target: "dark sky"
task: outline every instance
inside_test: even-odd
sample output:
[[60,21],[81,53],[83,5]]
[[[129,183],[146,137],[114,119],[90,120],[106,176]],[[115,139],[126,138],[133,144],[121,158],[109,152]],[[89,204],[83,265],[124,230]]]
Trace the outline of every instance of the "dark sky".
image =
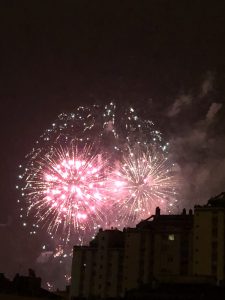
[[224,106],[225,88],[225,6],[224,1],[157,0],[153,1],[0,1],[0,40],[0,94],[1,116],[0,120],[1,162],[0,187],[1,191],[0,232],[5,240],[5,248],[0,251],[0,271],[14,272],[19,262],[13,258],[11,249],[16,242],[21,264],[24,260],[23,253],[30,253],[28,245],[24,251],[19,245],[22,240],[27,241],[18,225],[15,187],[19,164],[43,130],[63,111],[70,111],[79,104],[104,103],[114,99],[118,105],[125,102],[132,103],[143,117],[153,120],[171,144],[171,149],[184,177],[183,198],[184,207],[206,201],[209,197],[225,190],[225,111]]

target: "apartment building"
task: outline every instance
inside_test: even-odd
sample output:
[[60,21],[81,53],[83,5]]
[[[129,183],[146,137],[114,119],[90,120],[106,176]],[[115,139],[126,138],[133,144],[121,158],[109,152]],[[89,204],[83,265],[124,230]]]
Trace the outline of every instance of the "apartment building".
[[155,214],[137,224],[135,228],[125,228],[122,232],[116,229],[106,230],[100,229],[94,240],[90,242],[89,246],[75,246],[74,251],[72,271],[71,294],[71,299],[80,298],[89,298],[93,297],[102,298],[113,298],[124,297],[128,291],[141,288],[143,286],[153,286],[154,282],[175,283],[201,283],[214,282],[220,284],[225,282],[224,278],[225,264],[224,260],[225,254],[225,194],[222,194],[209,200],[207,204],[203,206],[196,206],[193,214],[192,209],[187,213],[185,209],[178,215],[160,215],[160,208],[156,208]]
[[192,261],[192,252],[191,254],[192,240],[193,216],[191,211],[187,216],[185,209],[181,215],[160,215],[160,211],[157,207],[155,216],[141,222],[134,228],[129,228],[124,231],[125,243],[124,250],[123,273],[123,295],[127,291],[134,288],[151,283],[154,280],[166,279],[167,276],[178,276],[183,275],[187,276],[191,273]]
[[217,284],[222,284],[225,280],[225,193],[223,193],[218,196],[208,201],[207,205],[195,207],[194,222],[193,250],[193,271],[194,275],[199,276],[207,276],[215,278]]
[[116,229],[107,230],[103,231],[101,228],[93,241],[91,241],[89,246],[75,246],[74,249],[72,267],[72,274],[71,295],[74,297],[78,297],[87,298],[93,296],[103,298],[112,297],[116,297],[121,293],[123,252],[124,244],[124,233]]

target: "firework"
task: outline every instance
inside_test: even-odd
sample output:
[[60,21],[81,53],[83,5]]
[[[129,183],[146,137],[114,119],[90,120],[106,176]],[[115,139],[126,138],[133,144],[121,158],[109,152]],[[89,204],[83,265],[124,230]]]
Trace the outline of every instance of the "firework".
[[[176,201],[176,183],[172,164],[167,160],[168,148],[168,143],[163,142],[162,135],[155,127],[152,121],[140,118],[133,107],[121,106],[117,107],[115,103],[111,102],[104,106],[93,105],[85,107],[81,106],[70,113],[62,113],[57,118],[43,133],[35,143],[34,147],[26,157],[23,164],[19,166],[19,182],[16,187],[20,192],[19,202],[20,206],[20,217],[24,226],[34,235],[39,231],[42,245],[41,252],[37,269],[41,268],[41,261],[48,259],[49,270],[57,268],[57,272],[46,275],[46,267],[42,273],[42,277],[54,278],[60,285],[67,284],[67,276],[70,272],[72,249],[73,244],[86,244],[93,238],[100,227],[105,228],[112,226],[116,226],[120,228],[127,226],[134,226],[137,222],[153,213],[156,206],[160,206],[166,212],[171,211]],[[52,288],[51,283],[48,283],[48,288]],[[46,228],[49,235],[46,235]]]
[[[170,167],[166,157],[168,144],[163,142],[161,134],[151,121],[141,119],[132,107],[118,107],[112,102],[104,106],[78,107],[74,112],[60,114],[54,123],[41,135],[32,151],[27,156],[24,166],[21,166],[20,183],[17,187],[21,190],[22,198],[17,201],[22,204],[20,217],[23,221],[24,226],[32,222],[31,234],[36,233],[37,227],[45,225],[52,236],[59,232],[66,238],[72,234],[80,239],[82,234],[87,240],[96,233],[99,226],[107,227],[119,214],[124,221],[122,226],[126,226],[127,216],[136,215],[135,222],[153,212],[156,205],[170,208],[173,203],[172,194],[175,199],[173,187],[174,182],[171,172],[165,172]],[[117,185],[117,193],[113,193],[115,181]],[[155,149],[154,152],[142,149]],[[30,216],[28,223],[26,219],[26,215]],[[115,177],[116,169],[118,173],[116,181]],[[111,207],[120,209],[111,211]]]
[[92,105],[93,106],[84,107],[80,106],[73,112],[60,114],[48,129],[44,131],[40,138],[36,143],[35,149],[39,148],[41,149],[53,144],[62,145],[68,144],[72,140],[82,147],[86,144],[91,144],[94,151],[100,149],[104,152],[108,153],[112,160],[119,159],[124,152],[128,147],[132,147],[137,144],[150,145],[148,144],[155,145],[162,147],[163,151],[166,151],[168,145],[163,142],[161,134],[155,127],[152,121],[144,120],[138,116],[136,111],[131,107],[118,107],[112,102],[104,106]]
[[47,229],[49,233],[53,234],[59,230],[63,232],[69,239],[71,232],[91,231],[95,227],[104,222],[104,215],[103,211],[106,199],[105,177],[107,162],[103,159],[101,154],[93,154],[92,147],[85,146],[81,151],[72,142],[69,147],[52,148],[48,151],[43,156],[38,153],[33,154],[30,164],[21,178],[26,183],[22,189],[25,200],[28,206],[27,211],[27,215],[32,215],[37,220],[37,224],[47,225]]
[[164,153],[153,148],[147,148],[141,149],[139,146],[139,149],[129,149],[128,151],[119,164],[118,170],[114,172],[113,177],[114,193],[117,198],[115,206],[118,224],[127,225],[139,221],[148,217],[153,214],[156,207],[160,206],[164,212],[170,212],[177,200],[176,190],[177,182],[174,166],[168,159]]

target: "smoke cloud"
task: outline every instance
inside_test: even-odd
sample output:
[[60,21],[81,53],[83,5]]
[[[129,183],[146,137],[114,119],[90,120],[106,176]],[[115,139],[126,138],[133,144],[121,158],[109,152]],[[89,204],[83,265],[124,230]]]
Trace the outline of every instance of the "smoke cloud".
[[[194,97],[186,96],[191,101],[185,100],[176,100],[170,108],[169,113],[166,113],[168,120],[173,125],[170,134],[170,138],[171,152],[174,154],[175,160],[180,166],[182,181],[183,182],[181,191],[180,198],[185,200],[182,204],[183,207],[193,207],[194,204],[205,204],[209,198],[225,191],[225,132],[223,122],[225,115],[224,105],[220,102],[215,101],[209,98],[209,93],[213,88],[212,83],[214,79],[209,72],[201,87],[201,94]],[[182,118],[178,115],[181,110],[185,114],[185,118]]]
[[213,90],[213,85],[214,77],[212,73],[210,72],[209,71],[206,75],[205,79],[202,84],[200,92],[199,97],[202,98],[206,96],[207,96],[207,94]]
[[210,122],[211,120],[212,122],[217,113],[222,107],[222,104],[220,103],[214,103],[216,102],[212,103],[210,107],[206,116],[206,119]]
[[173,117],[179,114],[186,106],[190,105],[192,100],[192,96],[190,95],[180,95],[182,96],[178,97],[169,109],[168,113],[168,117]]

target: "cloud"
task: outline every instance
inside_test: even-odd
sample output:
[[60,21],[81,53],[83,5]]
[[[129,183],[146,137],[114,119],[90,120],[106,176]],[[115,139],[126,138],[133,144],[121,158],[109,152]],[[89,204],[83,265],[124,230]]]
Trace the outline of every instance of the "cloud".
[[[225,108],[222,103],[218,102],[213,99],[213,94],[203,101],[203,97],[207,96],[213,89],[213,84],[214,78],[211,72],[208,72],[200,87],[200,93],[197,93],[196,96],[185,95],[178,97],[172,104],[167,111],[167,115],[171,130],[169,139],[170,145],[170,151],[173,156],[174,161],[180,166],[180,175],[182,179],[182,186],[180,194],[180,207],[184,207],[189,208],[196,204],[205,204],[209,198],[225,191],[225,139],[224,122]],[[185,111],[185,116],[181,118],[173,118],[173,117]]]
[[208,72],[205,79],[204,80],[201,86],[201,90],[199,96],[201,98],[205,97],[209,92],[213,90],[213,85],[214,77],[211,72]]
[[209,122],[213,121],[214,118],[218,112],[222,107],[222,104],[220,103],[213,102],[210,107],[207,113],[206,118]]
[[[199,94],[195,97],[190,94],[183,94],[176,98],[172,105],[169,108],[167,112],[167,117],[173,118],[181,113],[191,106],[194,102],[195,105],[200,104],[202,98],[203,98],[209,94],[213,89],[214,76],[211,72],[207,72],[206,76],[201,85]],[[210,113],[213,114],[213,112],[217,113],[217,111],[221,108],[221,104],[217,103],[216,103],[212,105],[212,110],[213,111],[209,112],[209,118],[211,117]],[[198,109],[197,106],[196,109]]]
[[37,263],[43,264],[49,261],[49,260],[52,256],[53,255],[53,251],[45,251],[41,252],[41,253],[37,259]]
[[179,134],[175,135],[170,139],[171,151],[175,155],[175,160],[179,165],[181,169],[181,175],[185,184],[182,186],[181,199],[184,199],[184,206],[188,207],[198,203],[201,204],[205,203],[211,197],[225,191],[225,152],[221,149],[225,149],[225,137],[223,132],[217,132],[216,128],[214,128],[214,121],[217,113],[222,107],[222,105],[214,102],[211,105],[204,119],[197,120],[184,130],[180,130]]
[[168,117],[173,117],[177,115],[187,106],[191,104],[192,100],[192,96],[190,95],[181,95],[181,96],[177,98],[169,109],[168,114],[167,112]]

